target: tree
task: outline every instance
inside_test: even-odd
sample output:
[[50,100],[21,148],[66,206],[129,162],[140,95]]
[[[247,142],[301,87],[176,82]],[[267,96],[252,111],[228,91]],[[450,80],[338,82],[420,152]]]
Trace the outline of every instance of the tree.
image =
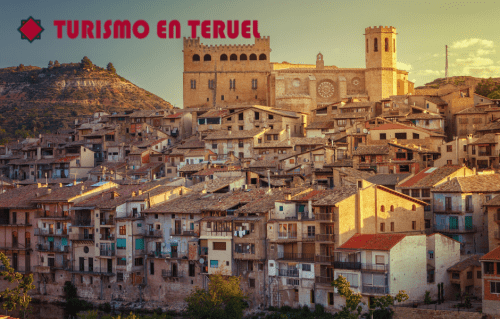
[[25,69],[25,68],[24,64],[20,64],[17,68],[17,71],[24,71]]
[[61,66],[59,62],[57,61],[59,60],[55,60],[54,65],[54,67],[60,67]]
[[25,276],[21,273],[15,272],[14,268],[10,267],[10,262],[6,255],[0,252],[0,259],[5,268],[0,274],[6,280],[12,285],[16,285],[13,289],[7,288],[1,292],[0,295],[4,300],[2,307],[5,310],[11,311],[20,309],[25,319],[32,298],[29,295],[29,291],[35,289],[33,274]]
[[106,69],[108,69],[106,70],[112,73],[116,73],[116,70],[111,62],[109,62]]
[[80,67],[84,70],[92,70],[93,68],[93,64],[91,60],[86,56],[85,55],[81,61]]
[[51,67],[53,67],[53,63],[51,59],[48,64],[49,69]]
[[207,290],[197,288],[185,299],[188,304],[187,311],[189,318],[205,319],[232,318],[243,318],[243,311],[247,297],[243,292],[240,286],[240,277],[230,276],[226,276],[223,268],[220,268],[215,274],[211,275]]
[[337,279],[332,282],[332,286],[336,288],[340,296],[345,297],[346,301],[346,305],[342,306],[342,310],[338,313],[336,318],[355,319],[359,318],[361,314],[362,310],[362,304],[361,299],[362,297],[360,293],[354,293],[350,288],[350,284],[345,277],[340,275]]

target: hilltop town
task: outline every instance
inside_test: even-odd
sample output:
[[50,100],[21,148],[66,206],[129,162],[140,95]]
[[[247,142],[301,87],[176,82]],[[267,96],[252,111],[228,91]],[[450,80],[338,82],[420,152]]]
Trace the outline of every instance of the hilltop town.
[[271,38],[256,38],[254,45],[205,46],[199,39],[184,39],[183,109],[173,108],[168,102],[148,103],[148,110],[129,101],[126,108],[73,115],[73,125],[0,145],[0,246],[17,272],[34,275],[37,299],[57,301],[64,297],[63,285],[68,281],[77,287],[79,297],[92,302],[149,302],[183,310],[186,298],[194,288],[206,288],[211,276],[223,268],[231,276],[239,276],[251,310],[286,306],[295,307],[322,305],[327,311],[335,312],[346,303],[331,283],[342,274],[355,292],[361,293],[365,311],[373,298],[405,290],[410,300],[423,302],[427,291],[431,300],[437,300],[444,290],[445,301],[455,301],[457,295],[473,297],[482,313],[500,316],[500,100],[476,94],[473,86],[451,83],[415,88],[406,71],[397,69],[397,35],[394,26],[365,28],[366,68],[343,68],[325,64],[328,53],[318,53],[315,64],[271,63]]

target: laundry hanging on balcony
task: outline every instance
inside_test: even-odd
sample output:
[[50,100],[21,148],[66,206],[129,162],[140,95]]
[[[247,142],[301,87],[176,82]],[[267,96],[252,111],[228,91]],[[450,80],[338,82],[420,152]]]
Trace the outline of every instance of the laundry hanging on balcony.
[[48,237],[48,242],[54,242],[54,237]]
[[61,238],[61,242],[62,246],[67,246],[68,245],[67,238],[63,238],[65,237]]

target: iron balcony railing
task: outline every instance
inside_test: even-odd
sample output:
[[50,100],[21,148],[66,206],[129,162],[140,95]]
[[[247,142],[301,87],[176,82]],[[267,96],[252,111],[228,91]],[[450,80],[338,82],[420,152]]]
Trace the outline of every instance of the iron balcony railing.
[[145,230],[144,235],[146,237],[156,237],[160,238],[163,237],[163,231],[161,230]]
[[335,240],[335,235],[333,234],[316,234],[316,241],[329,242],[334,242]]
[[306,232],[302,234],[302,240],[305,241],[314,241],[315,239],[316,238],[314,233],[308,233]]
[[93,227],[94,225],[93,221],[90,219],[74,219],[72,222],[72,226],[77,227]]
[[183,272],[181,271],[174,271],[164,270],[163,268],[162,273],[162,277],[167,278],[179,278],[183,277]]
[[278,259],[288,260],[292,260],[307,261],[314,262],[314,254],[308,253],[291,253],[279,252],[278,255]]
[[247,248],[247,245],[243,245],[245,246],[236,246],[234,251],[235,253],[248,254],[255,254],[255,249]]
[[110,250],[106,249],[104,250],[100,250],[100,256],[107,257],[112,257],[116,255],[116,251],[114,250]]
[[73,237],[75,238],[71,240],[94,240],[94,234],[79,234]]
[[332,222],[334,219],[334,214],[332,213],[318,213],[316,214],[315,215],[315,219],[319,221],[323,221]]
[[64,236],[68,235],[68,233],[67,229],[59,229],[53,230],[49,229],[35,228],[34,233],[35,236]]
[[316,255],[315,258],[315,262],[326,263],[332,263],[334,260],[334,256],[320,255]]
[[445,225],[435,225],[434,227],[434,231],[436,232],[457,233],[472,233],[477,232],[477,227],[472,225],[459,225],[455,226]]
[[360,270],[362,267],[360,262],[350,262],[334,261],[334,268],[337,269],[347,269],[356,270]]
[[315,279],[315,283],[318,284],[326,284],[331,285],[331,283],[335,280],[331,277],[320,276],[316,276]]
[[278,272],[278,276],[287,277],[299,277],[299,270],[297,269],[279,269]]
[[54,219],[70,219],[69,212],[65,211],[64,211],[60,213],[54,213],[47,211],[43,211],[45,212],[39,212],[36,214],[37,218]]
[[100,221],[100,225],[104,225],[104,226],[108,225],[111,226],[115,224],[115,222],[114,218],[109,218],[111,219],[101,219]]
[[37,244],[36,249],[37,251],[44,252],[53,252],[58,253],[56,252],[68,253],[69,251],[69,246],[55,245],[52,246],[48,244]]
[[278,232],[278,239],[297,239],[297,232],[293,232],[294,231],[290,232]]
[[389,292],[389,288],[386,286],[382,286],[378,287],[376,286],[372,286],[362,285],[362,293],[371,294],[388,294]]

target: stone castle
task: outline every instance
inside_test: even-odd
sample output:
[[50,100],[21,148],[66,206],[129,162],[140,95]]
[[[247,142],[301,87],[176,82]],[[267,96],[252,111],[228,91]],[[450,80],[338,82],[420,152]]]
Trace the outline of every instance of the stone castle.
[[397,33],[394,27],[380,27],[365,28],[365,43],[366,68],[340,68],[336,66],[325,66],[323,54],[319,53],[316,58],[316,64],[292,64],[287,62],[277,63],[270,62],[270,54],[271,50],[269,37],[255,38],[255,45],[203,45],[199,39],[184,38],[184,71],[183,76],[184,108],[192,108],[207,107],[211,108],[237,104],[256,104],[303,112],[310,112],[320,107],[353,97],[363,101],[378,101],[394,95],[402,95],[414,92],[414,84],[408,80],[408,72],[396,69],[397,57]]

